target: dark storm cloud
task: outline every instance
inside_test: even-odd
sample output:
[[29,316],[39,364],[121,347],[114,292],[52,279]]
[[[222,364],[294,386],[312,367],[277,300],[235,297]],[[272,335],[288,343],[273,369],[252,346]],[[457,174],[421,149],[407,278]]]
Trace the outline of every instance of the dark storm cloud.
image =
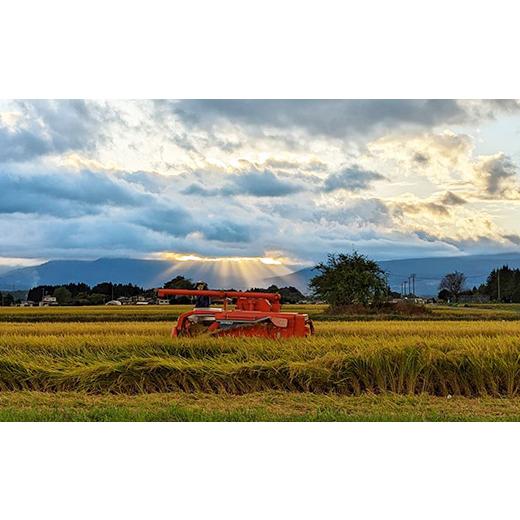
[[35,131],[26,129],[17,129],[13,130],[0,126],[0,162],[13,161],[27,161],[50,152],[52,148],[51,143],[42,135]]
[[430,127],[449,122],[463,122],[468,114],[456,100],[185,100],[170,105],[171,109],[188,125],[203,126],[210,126],[223,121],[246,125],[279,128],[301,128],[313,134],[335,137],[339,138],[357,134],[366,134],[378,129],[386,129],[401,125],[415,127]]
[[476,234],[470,238],[451,238],[445,235],[421,230],[417,230],[412,233],[417,236],[420,240],[431,243],[442,243],[452,247],[459,252],[466,251],[472,251],[476,254],[482,253],[489,254],[489,250],[495,250],[500,247],[500,243],[494,238]]
[[416,230],[414,233],[420,240],[433,243],[434,242],[440,241],[439,237],[422,230]]
[[384,201],[376,198],[349,198],[342,201],[341,205],[325,206],[318,205],[311,200],[306,200],[304,204],[278,202],[266,204],[262,209],[267,213],[276,215],[286,219],[318,224],[327,223],[331,223],[343,225],[355,225],[359,227],[363,227],[373,225],[383,225],[387,224],[391,221],[392,216],[388,206]]
[[445,193],[440,202],[445,205],[450,206],[464,205],[468,202],[463,198],[457,195],[452,192],[449,191]]
[[323,187],[325,192],[331,192],[336,190],[343,189],[353,192],[356,192],[368,189],[374,181],[385,180],[384,176],[376,172],[365,170],[357,166],[353,166],[344,169],[338,173],[329,175],[325,181]]
[[138,212],[128,216],[133,222],[149,229],[176,237],[185,236],[191,232],[197,230],[197,225],[192,216],[184,208],[161,205],[154,205],[144,208],[140,208]]
[[101,123],[105,123],[112,111],[105,107],[89,103],[85,100],[62,100],[58,101],[42,100],[18,102],[25,115],[34,121],[40,121],[48,135],[54,151],[59,152],[75,149],[87,149],[93,147],[101,136],[99,132]]
[[144,190],[153,193],[159,193],[172,184],[175,179],[158,173],[142,171],[138,171],[136,172],[114,172],[115,176],[122,179],[126,182],[140,186]]
[[268,170],[262,172],[258,171],[254,171],[238,175],[236,178],[230,194],[238,194],[243,193],[254,196],[261,197],[276,197],[283,196],[301,191],[303,187],[279,179],[278,177]]
[[87,171],[73,172],[54,171],[50,172],[12,172],[0,170],[0,213],[23,213],[46,214],[65,217],[76,215],[98,213],[103,206],[121,206],[126,207],[151,203],[152,199],[151,195],[136,189],[129,184],[112,176],[103,173]]
[[16,162],[27,161],[48,154],[57,154],[77,150],[91,150],[107,140],[103,127],[107,122],[118,120],[117,114],[106,105],[90,103],[84,100],[61,100],[57,101],[41,100],[16,102],[16,111],[20,117],[14,126],[0,126],[0,162]]
[[433,202],[428,202],[423,204],[422,205],[422,210],[438,216],[449,216],[450,212],[448,208],[441,204]]
[[[74,172],[63,171],[39,172],[0,171],[0,214],[49,216],[66,222],[73,222],[84,217],[89,217],[89,229],[93,234],[101,230],[95,223],[121,223],[121,229],[133,236],[136,226],[171,237],[185,237],[192,233],[201,233],[207,240],[227,243],[248,242],[251,238],[251,230],[256,229],[254,224],[238,223],[225,216],[208,219],[205,212],[198,211],[188,205],[184,204],[173,195],[162,192],[164,179],[157,179],[155,175],[142,172],[135,174],[111,174],[88,171]],[[99,236],[100,247],[106,246],[104,233]],[[54,224],[55,228],[63,230],[69,227]],[[125,181],[130,178],[133,182]]]
[[228,196],[245,195],[257,197],[279,197],[284,196],[302,191],[304,187],[294,183],[285,181],[278,178],[273,172],[267,170],[265,171],[254,171],[243,173],[230,175],[228,180],[223,187],[215,188],[206,187],[200,184],[194,183],[185,188],[182,193],[188,195],[211,196]]
[[230,221],[223,221],[210,225],[204,226],[202,231],[206,239],[216,241],[231,243],[235,243],[250,242],[254,233],[254,226],[252,225],[241,224]]
[[231,221],[225,216],[209,219],[204,215],[197,219],[197,212],[191,213],[179,206],[169,207],[165,200],[160,200],[153,206],[141,209],[136,213],[127,217],[134,223],[153,231],[165,234],[172,237],[185,237],[190,234],[197,232],[203,235],[206,240],[228,243],[250,242],[251,236],[251,230],[255,227]]
[[394,208],[394,215],[398,216],[402,218],[408,213],[413,214],[428,213],[435,216],[446,217],[450,215],[450,210],[442,204],[434,202],[421,202],[413,203],[399,202]]
[[[503,196],[507,188],[511,187],[511,182],[515,179],[517,172],[517,167],[506,154],[498,154],[498,155],[487,157],[482,160],[476,169],[477,176],[484,185],[486,191],[489,196]],[[516,190],[518,193],[518,186]]]
[[207,196],[218,196],[222,194],[220,189],[207,188],[197,183],[193,183],[188,186],[181,191],[184,195]]
[[[305,130],[308,134],[335,138],[345,138],[418,128],[430,128],[443,124],[468,122],[484,118],[492,118],[498,113],[519,111],[519,103],[513,100],[484,101],[471,103],[454,100],[183,100],[171,101],[135,102],[136,106],[149,108],[139,126],[147,138],[155,138],[159,133],[190,153],[203,157],[205,152],[199,146],[215,146],[231,153],[247,143],[247,134],[229,140],[225,131],[196,136],[200,143],[196,147],[189,131],[194,126],[211,130],[228,123],[251,129]],[[37,100],[16,102],[15,107],[21,118],[14,127],[0,126],[0,161],[27,161],[38,156],[75,151],[93,150],[110,140],[107,124],[116,122],[122,131],[129,125],[118,109],[107,103],[84,100]],[[263,132],[264,139],[283,140],[287,147],[295,138],[288,133],[275,135]]]
[[477,119],[494,119],[499,113],[512,114],[518,112],[520,109],[520,101],[512,99],[490,99],[486,100],[482,100],[479,104],[472,103],[468,110],[472,116]]
[[451,238],[447,236],[441,236],[435,237],[434,235],[430,235],[433,239],[444,243],[454,247],[460,251],[474,250],[474,252],[480,252],[489,254],[489,250],[493,250],[500,246],[500,243],[494,238],[487,236],[477,234],[470,238]]
[[428,164],[430,160],[429,157],[425,154],[420,152],[416,152],[413,157],[412,160],[416,163],[421,164],[419,165],[424,165]]
[[514,244],[516,245],[520,245],[520,235],[516,234],[508,234],[506,235],[502,235],[502,237],[508,240]]

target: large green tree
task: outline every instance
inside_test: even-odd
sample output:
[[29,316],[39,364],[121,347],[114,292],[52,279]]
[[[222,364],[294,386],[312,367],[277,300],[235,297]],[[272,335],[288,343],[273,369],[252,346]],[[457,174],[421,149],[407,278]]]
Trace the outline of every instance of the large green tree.
[[184,277],[184,276],[179,275],[171,280],[165,283],[163,287],[169,289],[195,289],[195,285],[192,280]]
[[10,306],[14,304],[14,297],[9,293],[4,292],[0,293],[0,305],[5,306]]
[[63,305],[71,304],[72,294],[66,287],[62,286],[57,288],[53,291],[53,296],[56,297],[58,304]]
[[329,254],[327,262],[318,264],[315,269],[320,273],[310,280],[309,285],[316,297],[325,301],[334,307],[352,304],[376,305],[387,299],[389,293],[389,289],[385,273],[376,262],[356,252],[350,254]]
[[278,288],[276,285],[272,285],[267,288],[263,288],[253,287],[248,290],[255,292],[266,292],[279,293],[281,297],[281,304],[294,304],[298,303],[303,300],[305,300],[305,296],[296,288],[292,286]]
[[[196,284],[192,282],[192,280],[181,275],[177,275],[176,277],[165,283],[163,287],[167,289],[186,289],[191,290],[195,289]],[[191,303],[190,297],[182,296],[168,298],[171,304],[187,304]]]

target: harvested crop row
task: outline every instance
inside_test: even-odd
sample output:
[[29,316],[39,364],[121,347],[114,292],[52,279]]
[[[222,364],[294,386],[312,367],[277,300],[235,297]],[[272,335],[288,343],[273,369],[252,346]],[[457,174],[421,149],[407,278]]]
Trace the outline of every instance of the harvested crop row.
[[374,348],[352,352],[331,352],[310,360],[302,361],[283,359],[239,361],[222,357],[195,359],[162,356],[130,357],[118,360],[100,359],[66,360],[8,356],[0,356],[0,390],[79,391],[94,393],[102,392],[131,394],[149,392],[193,391],[241,394],[255,391],[278,390],[298,392],[333,393],[349,395],[358,395],[364,392],[377,393],[387,392],[413,394],[480,396],[517,396],[520,389],[520,351],[518,347],[503,348],[496,352],[483,349],[459,349],[446,352],[422,345],[403,348]]
[[101,360],[118,361],[132,357],[163,356],[170,358],[178,357],[191,359],[224,358],[228,361],[240,362],[277,360],[296,361],[310,361],[329,353],[362,354],[383,349],[398,350],[413,347],[426,347],[444,352],[466,349],[476,356],[479,351],[496,353],[517,348],[520,343],[520,324],[495,322],[487,324],[471,322],[458,323],[448,322],[443,324],[427,322],[417,324],[403,323],[319,323],[318,334],[311,338],[286,340],[278,342],[256,338],[216,338],[204,337],[172,340],[169,335],[171,323],[162,322],[156,325],[147,323],[69,324],[0,324],[0,355],[19,360],[37,361],[46,364],[58,360],[76,365],[87,364]]

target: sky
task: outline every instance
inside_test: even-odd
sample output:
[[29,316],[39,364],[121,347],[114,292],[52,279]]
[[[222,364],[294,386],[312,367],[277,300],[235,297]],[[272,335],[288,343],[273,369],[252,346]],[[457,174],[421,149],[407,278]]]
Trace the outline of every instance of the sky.
[[4,269],[55,259],[93,259],[104,257],[219,259],[261,258],[269,262],[302,267],[324,259],[328,253],[356,250],[379,260],[389,259],[508,252],[520,249],[520,181],[517,168],[520,161],[520,102],[507,100],[149,100],[128,101],[70,100],[48,101],[0,101],[0,267]]

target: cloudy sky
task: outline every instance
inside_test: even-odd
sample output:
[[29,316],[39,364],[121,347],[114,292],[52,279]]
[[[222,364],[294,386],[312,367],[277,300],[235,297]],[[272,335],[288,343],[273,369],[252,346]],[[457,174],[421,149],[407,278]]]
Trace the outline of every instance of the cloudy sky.
[[320,101],[232,100],[142,101],[4,101],[0,102],[0,266],[23,265],[56,258],[90,259],[108,256],[151,258],[185,255],[204,257],[265,257],[293,265],[305,265],[324,258],[327,253],[356,249],[378,259],[514,251],[520,247],[520,182],[517,165],[520,161],[520,103],[513,101],[396,100]]

